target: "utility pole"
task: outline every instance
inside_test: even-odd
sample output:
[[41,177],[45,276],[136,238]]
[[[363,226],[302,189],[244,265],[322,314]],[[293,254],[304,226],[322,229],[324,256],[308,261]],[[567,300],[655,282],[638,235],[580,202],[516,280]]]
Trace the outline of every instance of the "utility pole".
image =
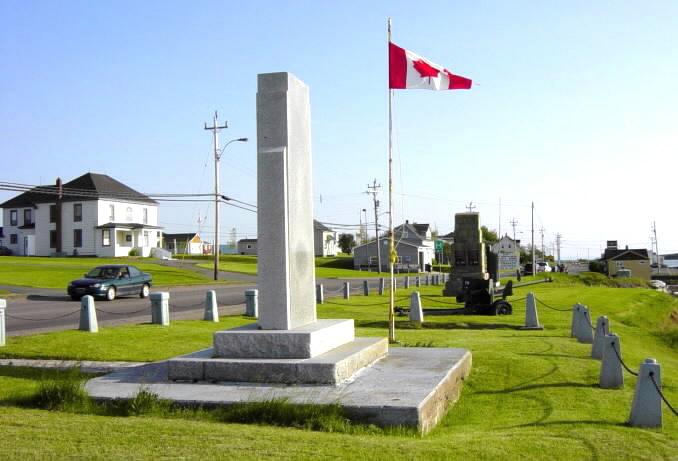
[[513,230],[513,239],[515,242],[516,238],[516,227],[518,223],[516,219],[514,217],[510,222],[511,225]]
[[545,230],[543,226],[540,229],[541,240],[542,260],[545,261],[546,259],[545,249],[544,242],[544,234]]
[[556,241],[557,259],[557,263],[560,267],[561,259],[561,242],[562,236],[559,232],[556,235]]
[[498,221],[499,219],[498,226],[498,236],[500,240],[502,238],[501,229],[501,196],[499,199],[499,206]]
[[215,177],[214,183],[215,189],[215,195],[214,199],[215,209],[215,230],[213,251],[214,255],[214,280],[218,280],[219,247],[219,166],[219,161],[220,157],[218,147],[218,134],[219,130],[228,128],[228,124],[226,120],[223,125],[219,126],[217,122],[218,115],[216,110],[214,114],[212,126],[208,127],[206,122],[204,128],[205,130],[209,130],[213,132],[214,163]]
[[366,193],[372,195],[374,207],[375,225],[376,241],[378,264],[378,272],[381,272],[381,256],[379,236],[378,223],[378,213],[379,201],[376,197],[381,185],[377,183],[375,178],[372,185],[368,184]]
[[531,211],[531,235],[532,257],[532,274],[536,276],[536,257],[535,253],[534,230],[534,202],[532,202]]
[[661,272],[661,263],[659,253],[657,237],[656,221],[653,221],[653,228],[652,228],[654,235],[655,251],[657,259],[657,267],[660,272]]

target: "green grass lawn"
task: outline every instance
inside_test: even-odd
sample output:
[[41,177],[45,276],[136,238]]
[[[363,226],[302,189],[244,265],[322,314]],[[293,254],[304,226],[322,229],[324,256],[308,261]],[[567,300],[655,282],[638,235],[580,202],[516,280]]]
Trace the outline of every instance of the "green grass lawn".
[[[353,269],[353,258],[349,255],[344,255],[333,257],[315,257],[315,265],[316,277],[321,278],[356,278],[377,277],[377,273],[361,271]],[[219,269],[222,271],[241,273],[253,275],[257,275],[257,257],[246,255],[224,255],[220,257]],[[198,267],[209,269],[214,266],[210,263],[199,263]],[[386,276],[386,273],[382,273],[381,276]]]
[[[675,459],[678,452],[678,419],[664,409],[664,427],[660,431],[626,427],[635,379],[626,373],[624,390],[598,389],[599,362],[589,358],[590,347],[569,337],[570,313],[539,308],[539,317],[545,331],[518,330],[524,319],[524,301],[515,303],[513,316],[498,317],[472,316],[428,316],[422,328],[417,328],[403,317],[398,317],[396,335],[403,345],[426,344],[436,347],[465,347],[473,352],[473,368],[458,403],[453,406],[435,430],[423,437],[405,433],[350,434],[318,432],[289,428],[204,421],[188,414],[167,418],[155,416],[116,417],[30,409],[12,403],[17,396],[30,395],[48,373],[0,368],[0,458],[154,458],[170,456],[177,458],[297,459],[326,458],[359,459]],[[670,401],[678,404],[678,299],[647,289],[586,286],[573,277],[559,276],[555,283],[529,287],[540,300],[563,309],[579,301],[589,306],[593,316],[608,315],[612,331],[620,335],[624,360],[635,369],[644,358],[653,357],[661,363],[664,391]],[[221,326],[199,321],[175,322],[167,328],[150,325],[104,328],[97,334],[73,331],[10,339],[2,354],[9,356],[145,360],[158,359],[209,346],[212,330],[249,322],[239,316],[223,319]],[[333,298],[317,309],[320,318],[355,318],[358,336],[386,336],[387,296],[353,296],[350,301]],[[451,301],[440,297],[440,287],[421,287],[425,308]],[[398,304],[403,305],[410,290],[398,290]],[[517,288],[515,298],[522,298],[529,288]]]
[[70,258],[30,257],[0,256],[0,285],[8,285],[47,288],[65,289],[69,282],[82,276],[95,266],[107,264],[131,264],[152,275],[154,285],[161,286],[194,285],[198,284],[213,283],[210,279],[194,271],[162,265],[160,260],[145,258]]

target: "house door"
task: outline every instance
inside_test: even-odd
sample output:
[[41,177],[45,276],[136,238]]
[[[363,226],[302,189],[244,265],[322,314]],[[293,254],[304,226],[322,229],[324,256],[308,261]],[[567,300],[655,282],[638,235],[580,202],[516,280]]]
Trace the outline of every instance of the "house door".
[[24,248],[23,255],[26,256],[35,256],[35,236],[31,235],[27,235],[29,236],[24,236],[23,245],[24,243]]
[[419,262],[419,271],[422,272],[424,271],[424,254],[423,252],[419,252],[419,258],[418,256]]

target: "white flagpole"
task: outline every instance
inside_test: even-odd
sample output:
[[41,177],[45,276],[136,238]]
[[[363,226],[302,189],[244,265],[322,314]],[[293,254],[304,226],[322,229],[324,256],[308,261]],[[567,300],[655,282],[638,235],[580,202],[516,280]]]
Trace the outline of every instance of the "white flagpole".
[[[389,85],[388,101],[389,125],[388,164],[389,178],[389,257],[390,279],[390,286],[389,319],[388,324],[389,328],[388,337],[390,343],[396,343],[395,332],[395,320],[394,316],[395,292],[396,287],[394,273],[394,266],[396,255],[394,240],[393,215],[393,204],[392,155],[392,107],[393,91]],[[391,43],[391,19],[389,16],[388,21],[388,42]]]

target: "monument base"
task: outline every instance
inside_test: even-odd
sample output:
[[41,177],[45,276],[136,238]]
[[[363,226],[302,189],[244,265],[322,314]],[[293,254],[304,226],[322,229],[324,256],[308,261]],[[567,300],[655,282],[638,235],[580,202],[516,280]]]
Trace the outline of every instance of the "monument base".
[[316,357],[349,342],[354,341],[354,321],[350,319],[324,319],[289,330],[263,330],[255,323],[228,330],[215,332],[213,342],[216,356],[226,358],[237,358],[286,359],[302,359]]
[[403,426],[415,428],[422,433],[428,432],[441,420],[450,404],[454,403],[460,395],[464,378],[471,372],[471,354],[467,349],[447,348],[393,348],[386,357],[358,373],[350,381],[337,385],[305,385],[285,386],[271,384],[215,383],[174,383],[168,379],[168,361],[160,362],[124,370],[90,380],[85,388],[91,397],[98,400],[123,399],[132,399],[143,389],[181,405],[195,407],[217,407],[240,403],[281,399],[300,404],[339,404],[351,420],[382,426]]
[[356,372],[382,358],[388,353],[388,343],[386,338],[356,338],[356,339],[321,355],[306,359],[260,359],[222,358],[214,355],[216,349],[212,348],[168,360],[168,379],[176,381],[223,381],[280,384],[339,384],[351,378]]

